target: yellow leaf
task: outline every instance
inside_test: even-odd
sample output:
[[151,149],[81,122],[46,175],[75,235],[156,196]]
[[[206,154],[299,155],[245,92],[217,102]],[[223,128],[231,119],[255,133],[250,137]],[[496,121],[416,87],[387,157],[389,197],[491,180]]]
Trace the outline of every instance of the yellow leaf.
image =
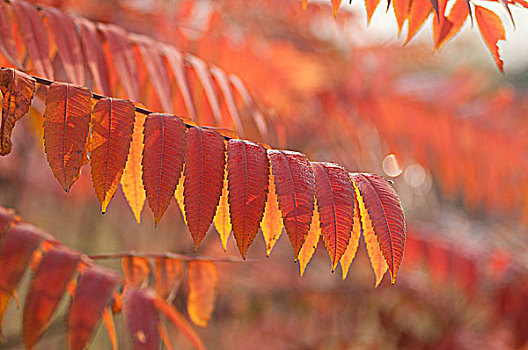
[[348,274],[349,268],[356,254],[358,246],[360,236],[361,232],[361,221],[360,210],[359,205],[356,199],[354,210],[354,221],[351,235],[349,244],[342,257],[340,261],[342,272],[342,279],[345,280]]
[[275,244],[281,235],[283,227],[283,222],[280,210],[278,206],[278,201],[275,189],[275,182],[273,174],[270,171],[268,195],[263,219],[261,223],[261,227],[266,246],[266,255],[269,256]]
[[227,249],[227,243],[232,227],[230,217],[229,207],[228,200],[228,191],[227,171],[224,172],[224,179],[222,193],[216,213],[214,219],[214,223],[215,227],[219,234],[222,244],[224,251],[228,250]]
[[183,217],[186,224],[187,226],[187,222],[185,214],[184,205],[184,182],[185,178],[184,173],[185,175],[185,169],[183,169],[175,193],[175,197],[178,204]]
[[187,274],[189,290],[187,305],[187,311],[192,322],[196,325],[202,327],[206,326],[211,316],[216,298],[216,290],[218,279],[216,266],[213,262],[207,261],[190,261],[188,264]]
[[320,222],[319,217],[319,211],[317,205],[317,201],[314,204],[314,210],[310,227],[306,240],[299,253],[299,257],[298,257],[300,269],[300,276],[302,277],[306,268],[312,257],[317,247],[321,234]]

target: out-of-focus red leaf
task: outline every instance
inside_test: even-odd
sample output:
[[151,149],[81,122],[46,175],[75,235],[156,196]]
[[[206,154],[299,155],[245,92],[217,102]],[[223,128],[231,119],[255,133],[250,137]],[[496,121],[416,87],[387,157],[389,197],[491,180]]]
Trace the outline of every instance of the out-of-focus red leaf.
[[315,191],[318,207],[321,233],[331,259],[332,271],[336,268],[349,243],[353,224],[354,208],[354,194],[351,182],[347,172],[341,167],[335,164],[312,162],[311,165],[314,171],[315,179]]
[[104,35],[108,43],[112,57],[112,61],[119,76],[121,84],[126,92],[126,97],[139,102],[141,98],[139,84],[137,67],[132,46],[124,30],[119,27],[112,25],[99,25],[99,28]]
[[261,229],[266,245],[266,255],[269,256],[274,246],[281,234],[284,227],[278,203],[277,195],[275,187],[275,180],[273,175],[270,171],[268,185],[268,195],[263,218],[261,224]]
[[147,294],[147,291],[143,291],[132,288],[127,288],[125,299],[125,310],[127,317],[128,326],[134,342],[134,349],[139,350],[159,350],[160,342],[158,334],[159,315],[153,303],[153,299]]
[[87,64],[91,72],[94,82],[96,91],[110,97],[111,92],[108,67],[106,63],[103,48],[100,41],[99,41],[97,29],[93,23],[83,18],[80,17],[76,18],[76,23],[79,27],[79,31],[80,39]]
[[498,40],[506,40],[505,31],[499,16],[492,11],[480,6],[475,5],[475,18],[484,41],[492,55],[498,68],[503,72],[503,63],[498,50]]
[[55,82],[49,88],[46,103],[46,109],[44,115],[44,144],[49,164],[55,177],[67,192],[79,175],[83,162],[90,121],[91,105],[91,92],[85,88],[64,83]]
[[223,94],[225,103],[231,117],[230,121],[228,121],[223,118],[222,125],[229,127],[233,126],[237,133],[240,138],[244,138],[244,133],[241,119],[235,103],[231,88],[230,87],[228,79],[224,71],[217,67],[214,66],[210,68],[211,73],[217,82]]
[[279,207],[281,211],[285,228],[288,235],[294,251],[294,259],[297,259],[299,252],[305,241],[310,228],[314,208],[315,188],[315,181],[313,171],[306,156],[298,152],[275,150],[268,150],[272,171],[274,175]]
[[59,56],[62,62],[65,71],[70,83],[85,85],[84,64],[83,65],[84,59],[82,55],[82,50],[80,40],[75,26],[71,18],[65,15],[57,9],[50,7],[46,7],[42,9],[47,18],[57,46]]
[[14,66],[20,69],[23,68],[18,58],[15,41],[13,35],[9,18],[7,10],[8,4],[3,1],[0,5],[0,35],[2,39],[0,42],[0,51],[10,62]]
[[147,258],[130,256],[122,259],[121,267],[125,275],[126,285],[135,287],[140,288],[148,284],[149,277],[151,271],[150,264]]
[[228,174],[229,198],[230,212],[233,231],[241,255],[245,259],[247,250],[252,243],[258,231],[259,225],[263,216],[267,194],[268,184],[269,164],[265,149],[258,145],[244,140],[231,139],[228,143],[227,152],[228,159],[227,164]]
[[32,62],[34,70],[39,76],[50,79],[54,78],[53,68],[51,62],[48,44],[47,31],[35,6],[29,3],[21,1],[17,1],[12,3],[13,8],[22,37],[23,40]]
[[135,107],[129,100],[125,100],[110,98],[106,98],[98,101],[94,107],[92,118],[91,156],[90,160],[92,179],[96,194],[101,204],[102,212],[104,213],[120,182],[127,159],[128,155],[133,131],[135,114]]
[[[391,276],[392,283],[395,283],[395,278],[399,268],[403,255],[406,231],[404,213],[396,193],[387,181],[379,175],[369,174],[353,174],[352,179],[359,191],[372,224],[374,232],[379,242],[381,251],[387,263]],[[362,215],[363,220],[366,216]]]
[[173,305],[160,298],[153,299],[154,304],[159,311],[164,314],[167,319],[180,331],[189,339],[196,349],[203,350],[205,349],[205,347],[201,340],[194,330],[190,323],[181,315]]
[[[192,55],[187,55],[187,59],[191,64],[202,87],[207,98],[209,108],[212,114],[213,118],[203,119],[202,113],[199,113],[199,123],[206,125],[222,125],[222,121],[219,102],[216,94],[214,90],[209,69],[204,61],[199,58]],[[203,105],[206,101],[198,101]],[[195,101],[197,101],[197,95],[195,96]],[[202,112],[204,109],[202,107]]]
[[142,177],[147,197],[147,201],[154,214],[155,220],[156,226],[165,212],[173,197],[182,171],[185,153],[185,148],[186,128],[182,120],[175,116],[163,114],[153,114],[147,116],[145,121],[144,138],[144,145],[142,165],[143,174]]
[[58,247],[51,250],[45,255],[37,269],[33,279],[25,302],[23,314],[23,335],[25,344],[27,348],[32,348],[40,337],[54,312],[59,302],[75,272],[81,256],[77,253],[62,247]]
[[[356,254],[358,246],[361,233],[361,224],[362,226],[360,210],[358,201],[355,198],[353,225],[349,244],[346,249],[340,261],[342,272],[342,280],[346,279],[351,264]],[[354,193],[354,199],[356,196],[354,191]]]
[[216,291],[218,280],[217,271],[215,263],[208,261],[191,261],[188,263],[187,274],[187,279],[189,287],[189,291],[187,305],[187,311],[192,322],[198,326],[205,327],[210,319],[214,306],[216,298]]
[[154,272],[156,291],[159,297],[165,299],[172,299],[173,295],[177,290],[183,278],[183,263],[181,260],[165,258],[156,258],[154,261]]
[[20,219],[15,213],[12,209],[6,209],[2,207],[0,207],[0,245],[2,242],[2,240],[7,229],[20,221]]
[[138,223],[140,223],[142,209],[143,209],[146,196],[142,181],[142,167],[141,167],[143,148],[144,148],[143,137],[144,124],[146,115],[141,113],[135,113],[135,118],[133,131],[127,160],[121,181],[121,187],[129,205]]
[[111,272],[96,266],[91,266],[82,273],[78,281],[77,287],[68,312],[67,321],[68,348],[73,350],[77,349],[81,350],[86,347],[111,297],[112,292],[119,282],[118,276]]
[[321,234],[321,226],[317,198],[314,205],[314,210],[310,227],[306,240],[301,249],[298,256],[300,272],[300,276],[302,277],[304,273],[306,268],[312,257],[315,252],[319,242]]
[[225,159],[225,145],[223,137],[215,131],[194,127],[188,130],[187,135],[187,140],[185,162],[184,203],[186,220],[190,232],[193,238],[195,252],[207,232],[214,218],[222,191],[224,177]]
[[13,69],[7,69],[5,68],[0,71],[0,90],[3,96],[1,123],[0,126],[0,155],[6,155],[10,153],[12,148],[11,138],[11,134],[16,122],[24,116],[28,111],[35,92],[35,80],[26,74]]

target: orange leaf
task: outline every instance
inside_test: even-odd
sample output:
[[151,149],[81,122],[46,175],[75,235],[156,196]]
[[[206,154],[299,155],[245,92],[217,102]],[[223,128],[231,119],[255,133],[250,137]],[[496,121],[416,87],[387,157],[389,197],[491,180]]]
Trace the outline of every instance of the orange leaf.
[[166,300],[168,299],[172,301],[179,286],[183,278],[183,262],[180,260],[165,258],[156,258],[154,261],[154,272],[156,291],[159,297]]
[[106,98],[97,102],[94,108],[92,116],[92,124],[91,157],[90,161],[93,184],[103,212],[104,213],[118,186],[127,160],[134,125],[135,109],[134,105],[128,100],[123,100],[111,98]]
[[370,24],[373,14],[378,6],[380,1],[381,0],[365,0],[365,6],[367,14],[367,18],[368,24]]
[[241,255],[245,260],[247,250],[252,243],[258,231],[259,225],[262,219],[267,196],[269,165],[265,149],[258,145],[244,140],[231,139],[228,143],[227,151],[228,159],[227,165],[228,173],[228,182],[230,213],[233,230],[233,234],[236,240]]
[[[404,22],[408,17],[410,11],[411,1],[412,0],[393,0],[392,2],[396,19],[398,26],[399,30],[399,34],[401,34],[401,32]],[[425,3],[425,0],[417,0],[420,1],[424,1]]]
[[50,30],[53,34],[58,51],[58,54],[61,60],[69,82],[76,84],[83,85],[85,84],[84,68],[84,58],[82,54],[81,44],[75,25],[69,16],[64,15],[63,13],[56,9],[51,7],[44,7],[43,11],[47,19],[50,26]]
[[20,69],[24,69],[23,68],[18,58],[18,55],[16,51],[16,46],[11,27],[8,14],[7,9],[9,5],[6,3],[0,3],[0,35],[2,39],[0,42],[0,51],[2,55],[6,57],[11,64]]
[[458,32],[459,32],[462,26],[466,21],[469,15],[469,11],[465,0],[456,0],[447,18],[441,18],[439,23],[434,22],[435,42],[435,47],[440,48],[452,38]]
[[0,291],[0,341],[4,340],[3,339],[1,328],[2,323],[4,314],[11,297],[9,294],[5,293]]
[[216,291],[218,279],[216,266],[213,262],[207,261],[190,261],[188,264],[187,274],[189,290],[187,305],[187,311],[192,322],[196,325],[202,327],[206,326],[211,316],[214,306],[216,298]]
[[316,196],[318,207],[321,231],[325,244],[330,255],[332,266],[332,272],[334,271],[349,243],[353,224],[354,206],[354,192],[347,172],[341,167],[335,164],[313,162],[311,163],[315,176]]
[[145,142],[144,147],[142,165],[143,175],[142,177],[146,192],[148,203],[154,214],[156,226],[168,207],[176,189],[182,171],[185,152],[185,144],[186,128],[181,119],[171,115],[153,113],[147,116],[145,121],[144,138]]
[[279,207],[281,211],[285,228],[288,235],[294,251],[294,259],[296,260],[309,232],[314,208],[314,191],[315,181],[312,169],[305,155],[297,152],[276,150],[267,150],[270,160],[273,174],[275,178],[275,183]]
[[310,227],[310,230],[307,236],[306,240],[299,253],[299,258],[298,256],[300,271],[300,276],[302,277],[306,268],[312,257],[315,252],[319,242],[321,234],[321,225],[320,221],[318,204],[316,199],[314,206],[314,210]]
[[273,175],[270,171],[268,185],[269,183],[268,194],[264,215],[261,224],[261,228],[266,245],[266,255],[269,256],[275,244],[279,238],[284,227],[279,207],[275,186],[275,180]]
[[118,345],[115,324],[112,315],[112,313],[109,307],[105,307],[103,312],[102,314],[102,318],[108,333],[111,345],[112,350],[116,350],[118,349]]
[[397,194],[387,181],[379,175],[369,174],[353,174],[352,179],[356,186],[359,192],[359,196],[363,202],[368,213],[368,217],[361,212],[361,216],[364,221],[370,218],[374,232],[379,242],[380,249],[387,263],[393,285],[403,256],[406,230],[403,210],[399,201]]
[[160,298],[155,298],[153,302],[157,309],[164,314],[166,318],[188,338],[195,347],[197,349],[201,350],[206,349],[199,337],[196,333],[191,325],[177,310],[173,305]]
[[185,214],[184,203],[184,190],[185,174],[184,176],[185,169],[185,165],[184,163],[182,174],[180,177],[174,196],[184,220],[187,226],[187,222]]
[[133,288],[127,288],[125,299],[125,310],[127,317],[127,321],[130,333],[134,342],[134,349],[140,350],[158,350],[160,345],[160,340],[158,334],[158,330],[159,316],[152,299],[146,292]]
[[340,6],[342,0],[331,0],[332,7],[334,18],[336,18],[338,10]]
[[58,247],[51,250],[45,255],[37,269],[33,279],[25,302],[23,314],[23,332],[25,344],[27,348],[32,348],[40,337],[54,312],[59,302],[75,272],[80,259],[80,255],[63,247]]
[[228,197],[228,189],[227,168],[224,171],[224,176],[222,192],[217,210],[215,215],[214,220],[215,227],[219,234],[222,244],[224,251],[228,250],[227,249],[227,242],[232,228],[230,216]]
[[148,284],[149,277],[151,271],[150,264],[147,258],[130,256],[122,259],[121,267],[125,275],[126,285],[130,285],[135,287],[140,288]]
[[0,128],[0,155],[6,155],[10,153],[12,148],[11,138],[11,134],[16,122],[24,116],[28,112],[35,90],[35,80],[26,74],[12,69],[4,69],[0,70],[0,89],[3,95],[2,114]]
[[[404,44],[405,45],[413,38],[429,16],[431,12],[431,3],[426,1],[420,0],[411,1],[408,19],[408,34]],[[436,3],[437,7],[435,10],[438,11],[438,3]],[[436,17],[433,21],[437,21]]]
[[17,1],[12,3],[12,4],[20,32],[30,58],[33,64],[33,67],[36,73],[44,78],[53,79],[54,75],[53,68],[51,62],[47,35],[47,31],[35,6],[29,3],[21,1]]
[[104,310],[112,295],[112,292],[118,283],[118,276],[113,273],[96,266],[91,266],[80,275],[78,282],[75,295],[72,300],[67,317],[67,332],[69,349],[77,349],[82,350],[87,346],[90,338],[103,314]]
[[146,115],[139,113],[135,113],[135,119],[128,157],[121,179],[121,187],[129,205],[133,212],[137,222],[140,223],[142,211],[146,197],[145,190],[142,181],[142,170],[141,166],[143,149],[144,148],[143,137],[144,124]]
[[225,158],[225,145],[223,137],[215,131],[194,127],[188,130],[187,135],[187,140],[185,162],[184,200],[185,212],[188,227],[194,242],[194,250],[196,251],[201,241],[206,234],[213,220],[222,192],[222,187],[224,178]]
[[[354,221],[350,241],[340,261],[342,271],[342,275],[343,281],[347,277],[350,266],[356,254],[361,233],[361,223],[362,223],[358,201],[355,198],[354,213]],[[355,191],[353,196],[356,197]]]
[[44,116],[44,133],[45,145],[48,161],[55,177],[67,192],[79,175],[83,162],[84,154],[89,128],[91,108],[91,92],[85,88],[64,83],[55,82],[49,88],[46,103],[46,108]]
[[503,72],[503,63],[498,50],[498,40],[506,40],[505,31],[500,18],[492,11],[480,6],[475,5],[475,17],[480,30],[480,32],[484,41],[492,55],[498,68]]

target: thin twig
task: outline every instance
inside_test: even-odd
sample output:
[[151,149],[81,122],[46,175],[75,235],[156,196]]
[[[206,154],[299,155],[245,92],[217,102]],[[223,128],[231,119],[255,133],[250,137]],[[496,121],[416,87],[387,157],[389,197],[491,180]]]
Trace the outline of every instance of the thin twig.
[[[109,259],[117,259],[130,257],[149,258],[164,258],[180,260],[189,261],[205,261],[218,262],[239,263],[243,261],[238,258],[234,257],[209,257],[205,256],[189,255],[166,252],[167,253],[149,253],[127,252],[121,252],[117,253],[101,254],[91,255],[88,257],[94,260]],[[255,260],[247,259],[246,262],[254,261]]]

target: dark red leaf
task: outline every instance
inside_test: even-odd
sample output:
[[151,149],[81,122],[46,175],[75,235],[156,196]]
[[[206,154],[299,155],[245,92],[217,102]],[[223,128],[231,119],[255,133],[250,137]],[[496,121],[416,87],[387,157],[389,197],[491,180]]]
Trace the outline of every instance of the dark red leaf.
[[134,349],[139,350],[158,350],[160,345],[158,333],[158,328],[159,318],[157,310],[154,305],[151,297],[147,295],[145,291],[141,291],[134,288],[128,288],[125,299],[125,310],[127,317],[128,326],[134,342]]

